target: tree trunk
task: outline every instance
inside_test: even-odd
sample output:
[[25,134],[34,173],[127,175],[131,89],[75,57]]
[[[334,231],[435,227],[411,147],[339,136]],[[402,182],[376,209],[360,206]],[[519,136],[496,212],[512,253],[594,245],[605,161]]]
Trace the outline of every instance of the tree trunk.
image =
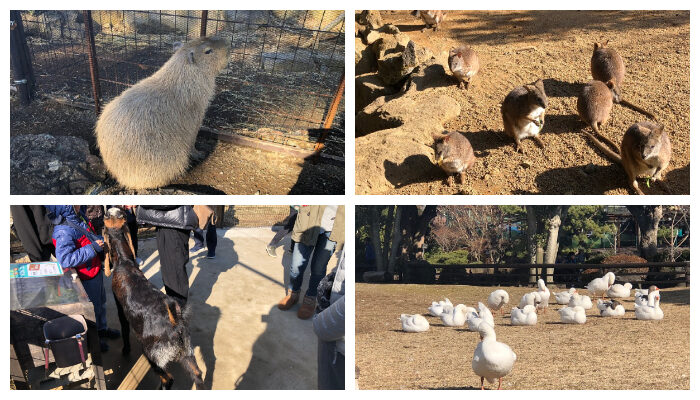
[[[548,217],[547,221],[548,229],[548,239],[544,262],[546,264],[555,264],[559,246],[559,233],[562,222],[562,214],[566,212],[565,206],[555,206]],[[546,270],[546,282],[552,282],[553,268],[548,267]]]
[[[537,230],[537,218],[535,206],[525,206],[527,214],[527,242],[530,264],[535,264],[537,260],[537,242],[536,238]],[[536,279],[536,268],[530,268],[530,274],[529,283],[535,283]]]
[[402,208],[401,217],[401,234],[402,238],[401,251],[401,258],[405,261],[413,261],[423,258],[423,246],[430,222],[437,214],[437,206],[399,206]]
[[396,210],[394,218],[393,230],[392,234],[391,247],[388,263],[388,271],[393,275],[396,271],[396,262],[398,254],[397,255],[398,251],[401,240],[401,224],[402,206],[396,206]]
[[391,247],[391,242],[393,229],[392,229],[394,221],[394,210],[396,206],[390,205],[388,209],[387,217],[384,224],[384,239],[382,255],[384,264],[387,266],[387,270],[391,273],[391,269],[389,267],[389,255]]
[[376,268],[377,272],[385,272],[385,267],[383,257],[382,255],[383,253],[380,240],[380,208],[384,206],[371,206],[372,213],[371,228],[371,239],[375,252],[375,258]]
[[637,223],[639,231],[639,237],[638,248],[640,255],[648,261],[652,261],[657,253],[657,236],[659,223],[663,214],[661,205],[655,206],[626,206],[635,219]]

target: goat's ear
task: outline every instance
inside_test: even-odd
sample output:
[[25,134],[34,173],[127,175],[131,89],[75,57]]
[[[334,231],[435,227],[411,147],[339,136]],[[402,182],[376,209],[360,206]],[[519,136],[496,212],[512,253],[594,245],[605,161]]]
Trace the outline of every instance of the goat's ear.
[[133,244],[129,229],[126,223],[122,226],[122,227],[125,237],[127,240],[130,249],[131,249],[134,260],[136,257],[136,255]]
[[104,246],[104,251],[105,257],[104,270],[105,276],[111,276],[110,258],[111,254],[110,253],[109,236],[106,231],[106,227],[104,230],[103,228]]

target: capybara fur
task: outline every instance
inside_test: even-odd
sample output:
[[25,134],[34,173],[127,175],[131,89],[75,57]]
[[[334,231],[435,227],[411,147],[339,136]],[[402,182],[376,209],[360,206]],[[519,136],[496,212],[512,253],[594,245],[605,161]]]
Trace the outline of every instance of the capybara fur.
[[113,177],[126,188],[137,189],[155,188],[165,186],[184,173],[189,165],[189,155],[193,151],[196,138],[207,108],[215,93],[215,78],[228,64],[228,46],[226,40],[214,38],[197,38],[187,43],[174,45],[175,53],[157,72],[128,89],[106,105],[97,122],[96,129],[97,143],[106,167]]

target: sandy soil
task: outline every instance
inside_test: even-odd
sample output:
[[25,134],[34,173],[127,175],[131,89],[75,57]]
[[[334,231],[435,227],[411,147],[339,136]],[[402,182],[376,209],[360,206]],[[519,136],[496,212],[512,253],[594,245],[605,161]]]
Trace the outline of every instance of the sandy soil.
[[[284,248],[277,248],[278,258],[269,257],[265,251],[265,246],[275,233],[269,228],[233,228],[218,230],[218,243],[215,259],[206,259],[206,249],[190,255],[188,270],[190,277],[190,302],[193,307],[191,333],[194,350],[198,363],[204,374],[206,388],[216,389],[317,389],[317,340],[310,320],[301,320],[296,317],[298,305],[289,311],[280,311],[275,305],[285,294],[283,284],[288,281],[287,267],[291,259],[288,237],[282,243]],[[110,350],[104,357],[105,368],[115,371],[107,377],[108,389],[116,388],[141,354],[136,339],[132,336],[132,351],[130,357],[121,357],[121,340],[110,341]],[[142,270],[156,287],[163,288],[155,237],[139,241],[139,256],[145,261]],[[111,291],[111,279],[105,279],[108,303],[108,322],[111,328],[120,328]],[[175,389],[190,389],[193,383],[180,366],[175,366]],[[160,382],[155,373],[148,372],[139,389],[156,389]],[[335,266],[333,257],[329,265]]]
[[[207,155],[203,161],[194,163],[186,175],[171,184],[168,188],[177,188],[201,194],[246,194],[344,194],[344,167],[323,163],[315,164],[287,154],[260,150],[217,141],[200,135],[195,146]],[[92,154],[99,155],[94,134],[94,112],[61,105],[51,101],[35,101],[28,107],[20,107],[14,99],[11,103],[11,135],[49,133],[55,135],[69,135],[79,137],[89,142]],[[112,187],[107,194],[145,194],[126,192],[114,185],[114,181],[110,179]],[[147,194],[161,194],[149,190]]]
[[[439,30],[421,32],[422,22],[405,11],[395,12],[382,12],[383,22],[394,24],[418,44],[428,48],[445,65],[449,48],[466,43],[479,53],[481,67],[477,79],[468,91],[458,89],[457,85],[437,88],[438,92],[450,95],[460,103],[462,115],[446,124],[445,129],[461,131],[471,141],[477,160],[463,186],[449,187],[443,184],[444,174],[438,167],[428,166],[427,178],[385,194],[630,194],[623,169],[612,163],[580,133],[587,126],[577,117],[576,100],[581,86],[590,79],[590,60],[593,42],[608,40],[625,60],[627,72],[623,88],[623,98],[656,114],[670,134],[674,155],[664,177],[673,194],[689,194],[690,106],[689,13],[670,11],[602,11],[491,11],[481,12],[451,11]],[[502,132],[500,104],[510,90],[516,86],[534,81],[543,78],[549,101],[542,137],[546,149],[541,149],[531,140],[524,141],[525,155],[514,152],[514,142]],[[610,120],[603,128],[604,134],[619,144],[628,126],[647,118],[619,105],[614,105]],[[665,194],[659,184],[646,187],[645,181],[639,181],[646,194]]]
[[[494,315],[498,340],[509,345],[518,357],[512,372],[504,378],[503,389],[690,389],[690,288],[662,289],[661,300],[665,316],[662,321],[641,321],[634,319],[633,300],[623,301],[627,313],[621,318],[600,318],[596,309],[587,310],[587,322],[583,325],[560,324],[557,304],[551,305],[546,314],[539,316],[537,325],[529,327],[511,327],[509,316]],[[427,309],[431,302],[447,297],[455,304],[462,303],[475,307],[478,301],[484,302],[494,287],[443,285],[382,285],[356,283],[356,365],[360,368],[359,383],[361,389],[479,389],[480,380],[471,369],[471,359],[479,338],[477,333],[461,328],[443,326],[439,318],[428,316]],[[424,313],[431,325],[429,331],[422,333],[404,333],[398,318],[401,313]],[[511,295],[506,313],[532,288],[502,287]]]

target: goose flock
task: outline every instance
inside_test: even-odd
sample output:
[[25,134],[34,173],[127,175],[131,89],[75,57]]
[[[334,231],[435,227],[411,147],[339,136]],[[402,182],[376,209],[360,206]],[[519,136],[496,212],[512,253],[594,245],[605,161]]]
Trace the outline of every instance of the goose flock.
[[[500,391],[503,378],[511,372],[517,358],[515,352],[506,344],[498,341],[495,330],[496,326],[492,312],[504,313],[503,309],[510,300],[509,294],[504,289],[497,289],[488,296],[485,304],[479,301],[476,308],[461,304],[453,305],[449,299],[433,302],[428,309],[429,314],[440,318],[444,326],[459,327],[466,325],[468,331],[478,332],[481,339],[474,351],[472,361],[472,369],[481,380],[481,389],[484,389],[484,379],[493,384],[497,380]],[[600,317],[619,317],[625,315],[625,308],[617,299],[630,298],[632,287],[631,283],[615,284],[615,273],[609,272],[602,277],[593,279],[586,287],[589,293],[598,298],[596,304]],[[549,306],[550,292],[543,279],[537,281],[537,289],[522,296],[517,307],[512,307],[510,314],[511,326],[536,326],[540,311],[544,314]],[[587,319],[586,310],[593,308],[591,297],[579,294],[577,289],[573,288],[554,294],[554,299],[558,305],[564,305],[558,311],[562,324],[585,324]],[[635,300],[634,310],[636,320],[662,320],[664,315],[660,307],[660,290],[653,285],[646,289],[636,289],[634,294]],[[429,330],[431,323],[421,314],[402,314],[400,318],[404,332],[424,332]]]

